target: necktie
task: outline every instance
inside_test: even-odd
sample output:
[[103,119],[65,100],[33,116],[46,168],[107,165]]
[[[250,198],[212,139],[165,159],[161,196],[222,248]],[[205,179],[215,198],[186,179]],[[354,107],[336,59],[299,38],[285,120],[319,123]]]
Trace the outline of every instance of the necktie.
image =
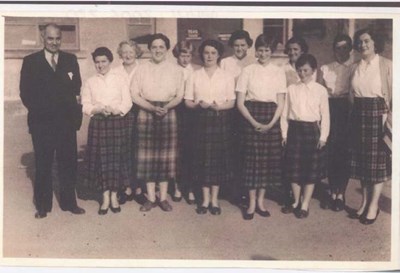
[[55,56],[54,52],[51,56],[51,65],[53,70],[56,71],[57,64],[55,60]]

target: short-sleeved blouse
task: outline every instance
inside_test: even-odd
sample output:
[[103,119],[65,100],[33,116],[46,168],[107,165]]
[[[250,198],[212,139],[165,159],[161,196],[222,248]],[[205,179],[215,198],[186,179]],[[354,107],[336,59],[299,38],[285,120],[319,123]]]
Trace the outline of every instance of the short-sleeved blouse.
[[126,78],[128,83],[131,83],[133,76],[137,70],[139,65],[139,63],[136,59],[135,62],[135,66],[129,74],[125,69],[123,65],[117,66],[119,67],[114,68],[114,71],[121,74],[122,75]]
[[285,73],[283,69],[271,63],[270,63],[265,66],[257,62],[248,66],[244,68],[238,80],[236,87],[236,92],[246,93],[246,100],[254,101],[269,102],[273,102],[277,103],[277,94],[282,93],[286,93],[286,78]]
[[138,94],[143,98],[149,101],[167,102],[172,100],[178,93],[183,92],[184,85],[183,76],[183,71],[177,64],[166,61],[157,64],[152,61],[150,61],[140,64],[135,74],[134,74],[130,89],[132,94]]
[[249,55],[245,56],[243,59],[239,59],[234,55],[225,58],[221,60],[221,64],[220,65],[222,69],[228,72],[233,76],[235,80],[238,78],[241,73],[243,68],[255,62],[255,58],[254,58]]
[[221,104],[231,100],[235,100],[235,84],[234,79],[229,73],[225,71],[218,67],[212,76],[213,77],[209,77],[204,68],[194,71],[191,77],[189,78],[184,98],[188,100],[192,100],[196,102],[203,101],[207,103],[212,103]]

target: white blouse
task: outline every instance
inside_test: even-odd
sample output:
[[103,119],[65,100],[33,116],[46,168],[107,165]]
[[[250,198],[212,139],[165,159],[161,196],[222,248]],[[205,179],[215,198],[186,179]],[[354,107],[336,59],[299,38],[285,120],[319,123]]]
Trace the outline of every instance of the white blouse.
[[221,60],[220,67],[224,70],[228,72],[237,80],[237,79],[241,73],[243,68],[255,62],[255,58],[251,57],[248,55],[242,59],[240,61],[234,54],[233,56],[227,57]]
[[149,61],[140,65],[133,77],[130,88],[132,94],[138,94],[143,98],[149,101],[170,102],[178,93],[183,92],[184,85],[183,76],[183,70],[177,64],[166,61],[157,64],[151,61]]
[[127,80],[128,83],[132,83],[131,82],[133,78],[133,74],[134,75],[138,68],[139,64],[138,60],[135,60],[135,66],[129,74],[125,69],[123,65],[119,66],[114,69],[117,73],[119,73],[124,76]]
[[228,101],[236,99],[235,92],[234,79],[229,73],[225,71],[220,68],[217,68],[212,76],[213,77],[209,77],[204,68],[194,71],[191,77],[189,78],[184,98],[188,100],[192,100],[196,102],[203,101],[207,103],[211,103],[222,104]]
[[273,102],[277,103],[277,94],[282,93],[286,93],[286,78],[285,73],[283,69],[271,63],[270,63],[265,66],[257,62],[248,66],[244,68],[238,80],[236,87],[236,92],[246,93],[246,100],[266,102]]
[[321,66],[320,71],[321,69],[322,76],[324,83],[328,90],[329,97],[345,97],[349,94],[351,87],[351,76],[353,72],[354,68],[353,61],[350,59],[343,63],[334,62]]
[[105,75],[99,74],[99,73],[91,77],[85,82],[84,87],[82,91],[82,98],[83,112],[90,116],[94,115],[91,113],[96,104],[102,104],[105,106],[110,106],[117,109],[121,111],[121,116],[125,115],[132,107],[132,99],[129,90],[129,85],[125,78],[119,73],[112,69]]
[[355,97],[383,97],[380,71],[379,60],[379,56],[377,53],[374,58],[368,63],[362,59],[356,68],[352,80],[352,86],[354,90]]
[[302,121],[311,122],[320,121],[321,131],[320,140],[327,142],[326,141],[328,137],[330,128],[330,120],[328,94],[326,88],[320,84],[312,81],[306,84],[300,81],[300,82],[289,86],[288,89],[284,108],[281,119],[282,138],[287,138],[288,120]]

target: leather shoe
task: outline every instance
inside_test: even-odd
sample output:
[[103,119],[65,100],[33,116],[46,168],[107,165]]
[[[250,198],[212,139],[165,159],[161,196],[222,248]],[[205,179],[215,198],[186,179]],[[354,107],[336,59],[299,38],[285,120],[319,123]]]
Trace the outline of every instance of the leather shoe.
[[263,211],[257,207],[255,211],[256,213],[263,217],[270,217],[271,215],[269,211],[267,210]]
[[336,212],[343,211],[345,207],[345,201],[341,199],[336,199],[334,202],[333,207],[332,205],[332,210]]
[[114,208],[111,206],[110,205],[110,209],[113,213],[117,213],[121,212],[121,207],[120,206],[116,208]]
[[220,215],[221,213],[221,209],[222,208],[218,207],[211,206],[210,209],[210,213],[213,215]]
[[140,207],[140,211],[142,212],[146,212],[151,210],[151,209],[156,207],[157,206],[156,202],[152,202],[148,200]]
[[360,219],[360,223],[364,224],[365,225],[370,225],[374,223],[378,217],[380,210],[379,208],[376,214],[376,217],[373,219],[369,219],[365,217],[361,218]]
[[173,202],[180,202],[182,200],[182,196],[179,197],[173,196],[171,198]]
[[191,199],[187,199],[187,204],[192,205],[193,205],[197,202],[195,200]]
[[307,218],[309,214],[309,211],[307,210],[308,211],[301,209],[299,211],[298,209],[295,213],[295,216],[299,219]]
[[196,211],[197,214],[206,214],[208,210],[208,208],[203,206],[201,206],[197,208]]
[[360,215],[358,214],[356,210],[352,210],[348,215],[349,218],[352,219],[360,219],[365,218],[367,213],[367,209],[365,209],[363,213]]
[[296,208],[291,205],[287,205],[281,209],[281,212],[284,214],[289,214],[295,212],[297,211],[295,210],[299,210],[298,209],[300,205],[300,203]]
[[136,194],[132,196],[132,200],[133,198],[138,204],[143,205],[146,203],[147,199],[143,193],[139,194]]
[[332,198],[330,196],[328,200],[324,199],[320,204],[320,208],[325,210],[329,209],[333,209],[335,202],[336,201]]
[[79,214],[84,214],[85,212],[85,210],[84,209],[79,207],[80,206],[75,206],[75,207],[68,209],[61,209],[64,211],[68,211],[74,214],[81,215]]
[[162,200],[164,201],[159,202],[159,205],[162,210],[167,212],[172,211],[173,208],[172,207],[167,200]]
[[254,217],[254,213],[247,213],[246,210],[243,214],[243,219],[246,220],[252,220]]
[[37,219],[41,219],[47,217],[47,212],[43,211],[37,211],[35,214],[35,218]]
[[103,209],[99,208],[98,214],[101,215],[106,215],[108,211],[108,207],[107,209]]

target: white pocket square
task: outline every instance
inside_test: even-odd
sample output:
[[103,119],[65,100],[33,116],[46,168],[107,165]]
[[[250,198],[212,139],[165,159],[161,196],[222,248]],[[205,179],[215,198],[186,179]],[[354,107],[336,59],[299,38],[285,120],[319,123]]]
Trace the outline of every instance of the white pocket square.
[[68,72],[68,75],[71,80],[72,80],[73,74],[72,72]]

